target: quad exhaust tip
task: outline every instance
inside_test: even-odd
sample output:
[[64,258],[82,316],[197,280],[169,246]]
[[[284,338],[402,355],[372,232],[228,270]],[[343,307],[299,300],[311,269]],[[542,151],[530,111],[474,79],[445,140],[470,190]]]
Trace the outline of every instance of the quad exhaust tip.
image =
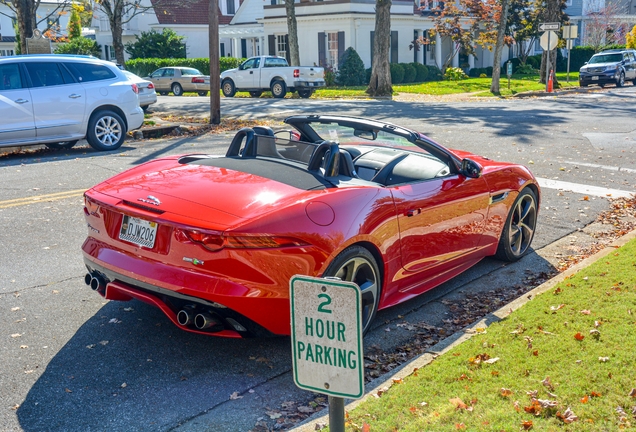
[[104,290],[106,285],[102,277],[98,275],[93,275],[89,273],[88,272],[85,276],[85,283],[89,286],[90,286],[92,290],[96,291],[100,291],[100,292]]
[[208,313],[200,313],[195,316],[194,321],[195,327],[200,330],[219,331],[223,329],[223,324],[217,319]]

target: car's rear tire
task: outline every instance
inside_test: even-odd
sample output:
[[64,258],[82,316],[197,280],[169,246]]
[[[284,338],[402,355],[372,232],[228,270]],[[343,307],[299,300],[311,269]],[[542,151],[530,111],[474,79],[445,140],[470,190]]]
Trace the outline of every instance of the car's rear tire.
[[169,92],[165,91],[159,91],[158,93],[163,96],[165,96],[169,94]]
[[118,114],[109,110],[95,112],[90,119],[86,138],[91,147],[99,151],[105,151],[118,149],[124,143],[126,132],[126,127],[124,122]]
[[580,87],[588,87],[588,84],[580,83]]
[[208,94],[208,92],[206,91],[199,91],[198,94],[200,96],[207,96]]
[[285,82],[281,80],[274,80],[271,84],[271,85],[270,89],[274,98],[284,98],[287,92],[287,90]]
[[236,89],[234,84],[232,80],[228,79],[227,79],[222,82],[221,86],[222,92],[225,97],[233,97],[236,93]]
[[360,288],[362,296],[361,308],[363,333],[365,333],[370,329],[370,325],[377,312],[382,285],[382,280],[381,273],[375,258],[367,249],[361,246],[351,246],[339,254],[331,263],[326,270],[323,276],[337,277],[342,280],[356,283]]
[[498,259],[510,262],[517,261],[529,251],[536,227],[537,219],[537,198],[534,192],[529,188],[525,188],[520,193],[513,204],[507,217],[503,231],[500,238],[496,254]]
[[263,91],[250,91],[249,93],[251,98],[258,98],[262,96]]
[[605,86],[605,84],[598,84],[600,88],[604,88]]
[[171,88],[174,95],[177,96],[182,96],[183,94],[183,90],[182,86],[178,83],[174,83]]
[[79,141],[77,140],[72,140],[74,141],[70,141],[55,143],[49,143],[45,144],[49,149],[58,150],[66,149],[70,149],[75,146],[75,144]]
[[309,98],[312,96],[313,92],[313,90],[309,89],[304,89],[302,90],[298,90],[298,95],[302,98]]
[[625,76],[623,72],[622,71],[616,83],[616,87],[623,87],[625,84]]

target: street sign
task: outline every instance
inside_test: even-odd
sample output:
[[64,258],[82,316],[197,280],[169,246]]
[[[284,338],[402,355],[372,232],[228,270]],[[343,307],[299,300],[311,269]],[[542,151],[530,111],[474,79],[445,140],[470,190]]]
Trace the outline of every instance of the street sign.
[[508,61],[507,64],[507,76],[510,77],[512,76],[513,72],[513,65],[511,61]]
[[563,38],[566,39],[576,39],[578,36],[578,26],[574,25],[570,25],[566,26],[563,26]]
[[546,31],[541,35],[540,40],[540,44],[543,49],[549,51],[553,50],[557,46],[558,42],[558,35],[553,31]]
[[560,23],[556,22],[557,23],[541,23],[539,26],[539,30],[542,31],[555,30],[559,30],[560,28]]
[[361,295],[359,287],[355,283],[329,279],[314,278],[295,274],[290,281],[291,333],[294,382],[299,388],[341,398],[361,398],[364,393],[364,368],[362,334]]

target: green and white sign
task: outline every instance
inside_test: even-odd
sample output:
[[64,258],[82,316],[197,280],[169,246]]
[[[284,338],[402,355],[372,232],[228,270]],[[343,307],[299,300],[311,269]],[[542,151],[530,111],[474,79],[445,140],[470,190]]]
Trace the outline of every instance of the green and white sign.
[[291,333],[294,383],[303,389],[342,398],[361,398],[364,393],[364,368],[362,334],[361,297],[359,288],[355,283],[296,275],[290,281]]

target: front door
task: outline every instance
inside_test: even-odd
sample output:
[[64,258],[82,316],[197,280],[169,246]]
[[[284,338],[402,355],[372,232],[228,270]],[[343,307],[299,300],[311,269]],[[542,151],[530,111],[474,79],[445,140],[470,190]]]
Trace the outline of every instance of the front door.
[[260,88],[260,76],[259,72],[260,58],[252,58],[243,63],[237,70],[235,77],[235,84],[236,88],[243,89]]
[[482,237],[489,200],[489,196],[484,178],[474,179],[455,174],[410,184],[400,185],[392,188],[399,224],[403,268],[407,274],[419,274],[417,279],[422,282],[442,275],[461,265],[463,261],[470,260],[473,253],[477,250]]
[[23,76],[20,72],[20,65],[17,63],[7,63],[0,65],[0,120],[0,145],[4,146],[21,141],[29,141],[35,139],[35,127],[31,94],[24,82]]

